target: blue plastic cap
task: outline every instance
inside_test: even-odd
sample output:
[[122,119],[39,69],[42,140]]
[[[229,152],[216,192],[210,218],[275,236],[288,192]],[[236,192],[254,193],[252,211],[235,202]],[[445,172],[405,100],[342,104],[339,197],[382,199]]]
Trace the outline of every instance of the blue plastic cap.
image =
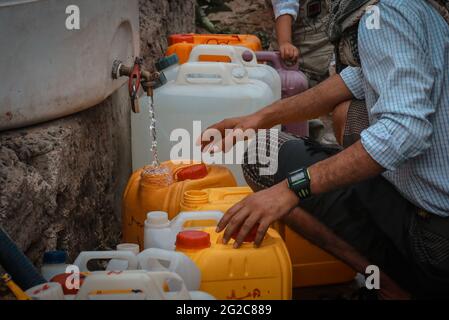
[[45,264],[62,264],[66,262],[67,258],[67,253],[64,251],[49,251],[51,252],[46,252],[44,253],[43,262]]
[[167,57],[165,57],[161,59],[155,63],[155,68],[156,66],[157,71],[162,71],[170,67],[179,63],[179,59],[177,55],[175,54],[174,54]]

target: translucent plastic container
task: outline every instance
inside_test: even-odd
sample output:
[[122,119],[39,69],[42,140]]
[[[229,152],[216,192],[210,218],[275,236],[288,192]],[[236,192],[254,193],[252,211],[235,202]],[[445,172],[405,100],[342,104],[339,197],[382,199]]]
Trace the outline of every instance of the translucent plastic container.
[[240,46],[218,45],[197,45],[192,51],[190,55],[189,62],[199,62],[203,56],[216,57],[227,57],[231,63],[240,64],[248,69],[248,77],[251,79],[259,80],[266,83],[272,90],[276,101],[281,99],[281,79],[279,74],[275,69],[268,65],[258,63],[255,52],[250,49]]
[[[171,55],[175,53],[178,55],[181,65],[189,60],[190,53],[195,46],[203,44],[216,45],[225,45],[242,46],[257,52],[263,49],[259,38],[253,35],[237,35],[215,34],[177,34],[169,36],[169,47],[165,55]],[[230,62],[225,57],[209,56],[205,56],[201,61],[220,62]]]
[[[201,132],[211,125],[224,119],[251,114],[274,102],[275,98],[271,89],[267,84],[259,80],[249,79],[247,70],[240,65],[231,63],[194,62],[183,64],[180,69],[177,80],[168,83],[155,91],[155,98],[158,138],[158,149],[161,160],[178,160],[192,157],[196,160],[195,154],[199,152],[201,158],[201,153],[196,150],[196,143],[200,137]],[[238,153],[239,146],[232,150],[239,155],[234,156],[233,165],[226,165],[234,174],[240,185],[245,185],[241,165],[243,153]],[[215,159],[221,163],[226,163],[224,155],[216,155]],[[179,157],[180,148],[184,153]]]

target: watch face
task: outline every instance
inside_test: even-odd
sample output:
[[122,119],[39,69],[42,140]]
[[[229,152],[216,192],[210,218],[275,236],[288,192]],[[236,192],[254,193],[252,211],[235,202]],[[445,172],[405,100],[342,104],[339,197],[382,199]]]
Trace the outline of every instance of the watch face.
[[305,178],[305,175],[303,171],[300,172],[295,174],[292,178],[292,180],[297,181],[301,180],[305,180],[306,176]]

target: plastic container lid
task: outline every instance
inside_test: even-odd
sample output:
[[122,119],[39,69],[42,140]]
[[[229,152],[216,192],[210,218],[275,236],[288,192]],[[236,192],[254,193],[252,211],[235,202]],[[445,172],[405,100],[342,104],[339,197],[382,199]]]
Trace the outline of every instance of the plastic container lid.
[[43,263],[46,264],[63,264],[66,262],[67,258],[67,253],[64,251],[48,251],[50,252],[45,252],[43,258]]
[[155,211],[147,214],[147,220],[144,222],[147,224],[155,225],[160,226],[164,226],[168,224],[169,224],[168,213],[161,211]]
[[174,65],[179,64],[179,59],[177,55],[175,54],[168,56],[161,59],[155,63],[155,68],[156,66],[157,71],[162,71]]
[[204,164],[199,164],[197,165],[193,165],[182,169],[177,172],[176,176],[178,181],[180,182],[188,180],[198,180],[206,177],[208,174],[207,166]]
[[206,232],[200,231],[193,231],[183,231],[178,234],[176,242],[176,247],[180,249],[190,249],[199,250],[209,248],[211,245],[210,239],[210,235]]
[[254,58],[254,56],[252,52],[248,50],[247,50],[243,52],[242,57],[245,62],[251,62]]

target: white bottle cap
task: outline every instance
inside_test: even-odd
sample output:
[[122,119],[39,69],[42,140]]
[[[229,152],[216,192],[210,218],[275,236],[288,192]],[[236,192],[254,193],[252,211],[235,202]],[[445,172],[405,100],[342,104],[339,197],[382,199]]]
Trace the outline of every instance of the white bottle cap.
[[168,213],[161,211],[155,211],[147,214],[147,218],[146,223],[147,224],[160,227],[167,226],[169,225]]

